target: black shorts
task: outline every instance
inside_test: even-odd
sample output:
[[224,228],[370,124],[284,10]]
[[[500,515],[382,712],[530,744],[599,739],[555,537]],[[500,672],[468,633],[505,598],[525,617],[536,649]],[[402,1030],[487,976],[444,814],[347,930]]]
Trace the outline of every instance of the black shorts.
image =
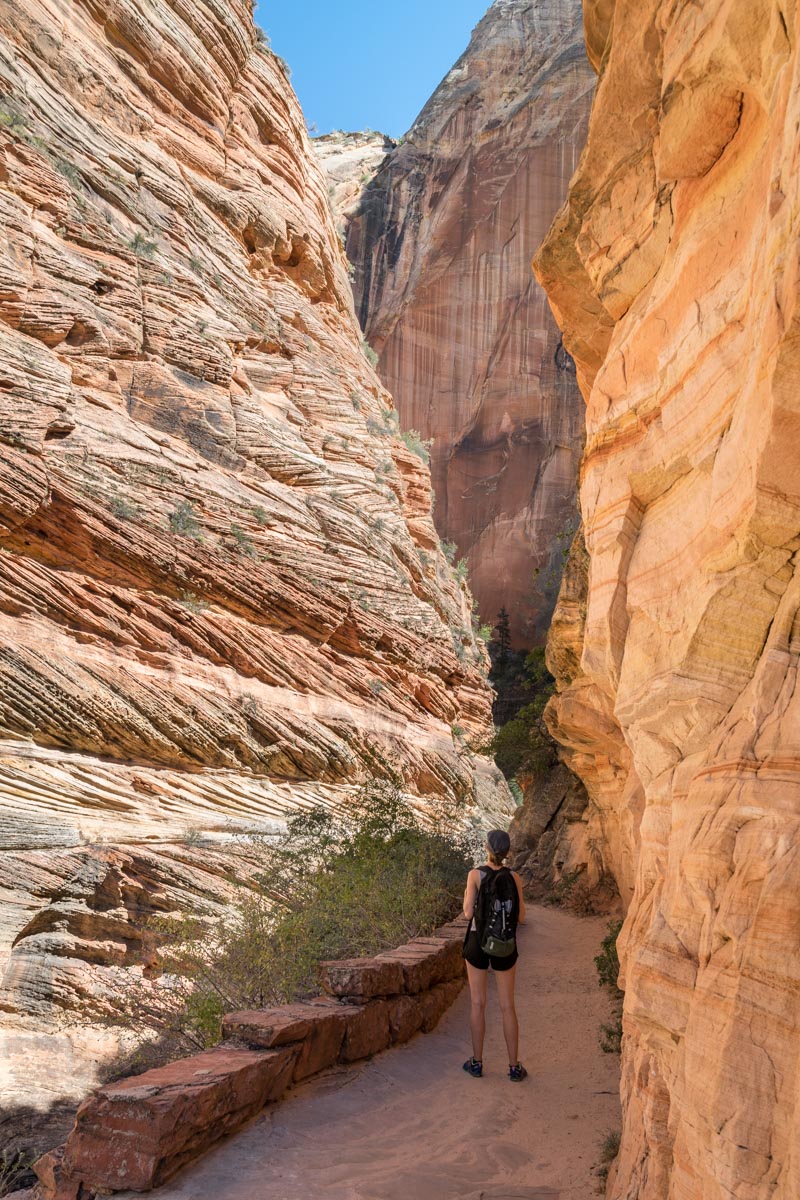
[[490,956],[483,951],[479,943],[477,932],[473,930],[468,934],[463,947],[463,956],[466,962],[479,970],[487,970],[491,966],[494,971],[499,972],[511,969],[516,963],[519,957],[517,949],[511,955],[504,957]]

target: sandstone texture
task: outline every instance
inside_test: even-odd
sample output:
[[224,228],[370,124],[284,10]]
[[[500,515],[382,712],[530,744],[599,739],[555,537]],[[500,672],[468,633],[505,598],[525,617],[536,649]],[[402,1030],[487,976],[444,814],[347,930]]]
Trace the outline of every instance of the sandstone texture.
[[0,884],[3,899],[0,922],[0,1104],[85,1092],[108,1030],[75,1025],[109,966],[126,968],[140,957],[142,917],[186,907],[221,912],[248,865],[233,861],[229,835],[243,828],[277,829],[285,812],[318,803],[337,807],[367,777],[396,777],[421,812],[442,798],[460,803],[466,818],[502,819],[510,804],[499,774],[452,735],[453,726],[484,738],[490,711],[484,652],[473,640],[469,595],[443,558],[431,519],[429,472],[398,436],[391,400],[363,356],[344,256],[301,113],[281,63],[255,37],[250,4],[78,0],[68,5],[0,0]]
[[347,132],[337,130],[325,135],[314,136],[311,143],[314,153],[327,178],[330,203],[341,239],[345,240],[348,223],[359,206],[364,188],[369,184],[389,153],[396,147],[396,141],[374,130]]
[[576,480],[582,441],[583,409],[572,363],[529,264],[563,199],[583,144],[594,77],[584,54],[580,0],[496,0],[474,31],[470,46],[443,81],[406,136],[364,188],[360,206],[347,222],[347,253],[354,266],[353,286],[362,327],[379,358],[379,375],[393,393],[405,427],[432,441],[431,462],[437,529],[468,562],[470,582],[483,620],[493,625],[503,604],[510,613],[513,640],[520,646],[543,642],[560,581],[563,557],[576,524]]
[[582,162],[537,263],[586,399],[586,445],[580,491],[587,557],[566,579],[549,653],[561,690],[550,711],[550,725],[588,790],[596,845],[630,907],[620,943],[625,1001],[622,1071],[623,1138],[607,1194],[615,1200],[792,1200],[800,1194],[800,1111],[797,1107],[800,1027],[800,699],[796,686],[800,637],[800,335],[797,304],[800,226],[798,6],[769,0],[711,0],[701,5],[652,0],[586,3],[587,47],[600,76]]

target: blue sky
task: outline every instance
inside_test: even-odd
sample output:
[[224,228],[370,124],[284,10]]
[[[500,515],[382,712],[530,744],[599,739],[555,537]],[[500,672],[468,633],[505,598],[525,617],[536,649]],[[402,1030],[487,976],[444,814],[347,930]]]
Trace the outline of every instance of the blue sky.
[[396,137],[406,132],[426,100],[468,44],[470,32],[489,6],[490,0],[409,0],[390,4],[360,0],[297,0],[292,4],[278,0],[261,0],[256,9],[256,21],[268,33],[274,50],[290,64],[293,84],[310,125],[316,124],[319,134],[338,128],[350,131],[369,127]]

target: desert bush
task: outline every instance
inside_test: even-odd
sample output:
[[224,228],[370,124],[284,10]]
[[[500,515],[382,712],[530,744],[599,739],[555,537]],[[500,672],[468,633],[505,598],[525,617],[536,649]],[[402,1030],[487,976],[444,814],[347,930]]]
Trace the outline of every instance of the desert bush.
[[109,498],[109,507],[114,516],[122,520],[133,520],[140,516],[140,511],[138,507],[130,503],[122,497],[117,495],[114,495]]
[[365,338],[362,338],[362,351],[369,364],[374,368],[377,366],[379,360],[379,356],[370,345]]
[[185,500],[180,502],[169,518],[170,529],[173,533],[183,536],[187,536],[201,541],[202,535],[201,527],[197,519],[194,507],[192,502]]
[[619,1130],[613,1130],[608,1133],[604,1139],[601,1148],[601,1161],[604,1163],[610,1163],[618,1155],[621,1138],[621,1134]]
[[595,957],[594,961],[598,976],[599,986],[604,988],[610,992],[616,997],[619,993],[617,982],[620,966],[617,948],[617,941],[622,925],[622,919],[616,919],[608,923],[608,931],[601,944],[600,953]]
[[617,982],[620,967],[617,948],[617,941],[623,922],[618,919],[609,922],[607,934],[601,943],[601,950],[594,960],[598,976],[598,985],[606,990],[612,1001],[612,1013],[611,1020],[600,1024],[598,1035],[599,1044],[604,1053],[620,1054],[622,1038],[622,1007],[624,994],[619,988]]
[[409,450],[416,455],[426,464],[430,462],[430,448],[432,444],[432,439],[423,440],[419,432],[415,430],[405,430],[400,432],[399,436]]
[[157,242],[147,239],[141,231],[137,231],[133,238],[128,243],[129,246],[137,256],[148,259],[154,258],[157,248]]
[[197,613],[204,612],[210,607],[209,602],[190,591],[181,591],[178,602],[189,611]]
[[472,863],[470,845],[457,830],[453,812],[443,810],[427,825],[408,807],[397,785],[376,781],[364,786],[342,814],[316,808],[292,817],[285,835],[275,843],[257,834],[247,837],[247,853],[256,858],[257,868],[230,915],[211,921],[190,913],[158,920],[149,931],[149,941],[157,943],[158,979],[146,980],[121,972],[114,1020],[163,1043],[172,1058],[178,1046],[185,1052],[215,1044],[220,1039],[222,1018],[226,1012],[279,1004],[317,994],[317,966],[321,960],[373,954],[431,930],[459,912],[465,875]]
[[29,1186],[35,1182],[35,1177],[32,1172],[33,1156],[25,1150],[19,1150],[15,1148],[0,1150],[0,1197],[7,1196],[21,1188]]
[[618,1130],[612,1130],[605,1137],[600,1148],[600,1163],[597,1168],[596,1173],[601,1188],[604,1192],[608,1178],[610,1167],[619,1152],[622,1133]]
[[256,549],[251,539],[240,526],[233,524],[230,529],[229,538],[229,547],[234,552],[247,557],[254,559],[258,557]]

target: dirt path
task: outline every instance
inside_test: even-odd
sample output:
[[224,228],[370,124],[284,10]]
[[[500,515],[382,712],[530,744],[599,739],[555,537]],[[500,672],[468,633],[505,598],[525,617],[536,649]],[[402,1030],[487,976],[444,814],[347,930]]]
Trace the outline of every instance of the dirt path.
[[266,1111],[244,1130],[152,1195],[160,1200],[402,1200],[590,1200],[596,1195],[595,1167],[604,1135],[619,1126],[618,1059],[598,1050],[597,1027],[608,1016],[608,1004],[598,987],[592,960],[607,927],[604,918],[579,919],[557,909],[529,908],[529,924],[521,931],[517,991],[521,1030],[521,1055],[531,1075],[521,1086],[509,1083],[491,972],[484,1078],[474,1081],[460,1069],[469,1052],[467,991],[459,998],[434,1032],[354,1067],[335,1069],[296,1089],[285,1102]]

